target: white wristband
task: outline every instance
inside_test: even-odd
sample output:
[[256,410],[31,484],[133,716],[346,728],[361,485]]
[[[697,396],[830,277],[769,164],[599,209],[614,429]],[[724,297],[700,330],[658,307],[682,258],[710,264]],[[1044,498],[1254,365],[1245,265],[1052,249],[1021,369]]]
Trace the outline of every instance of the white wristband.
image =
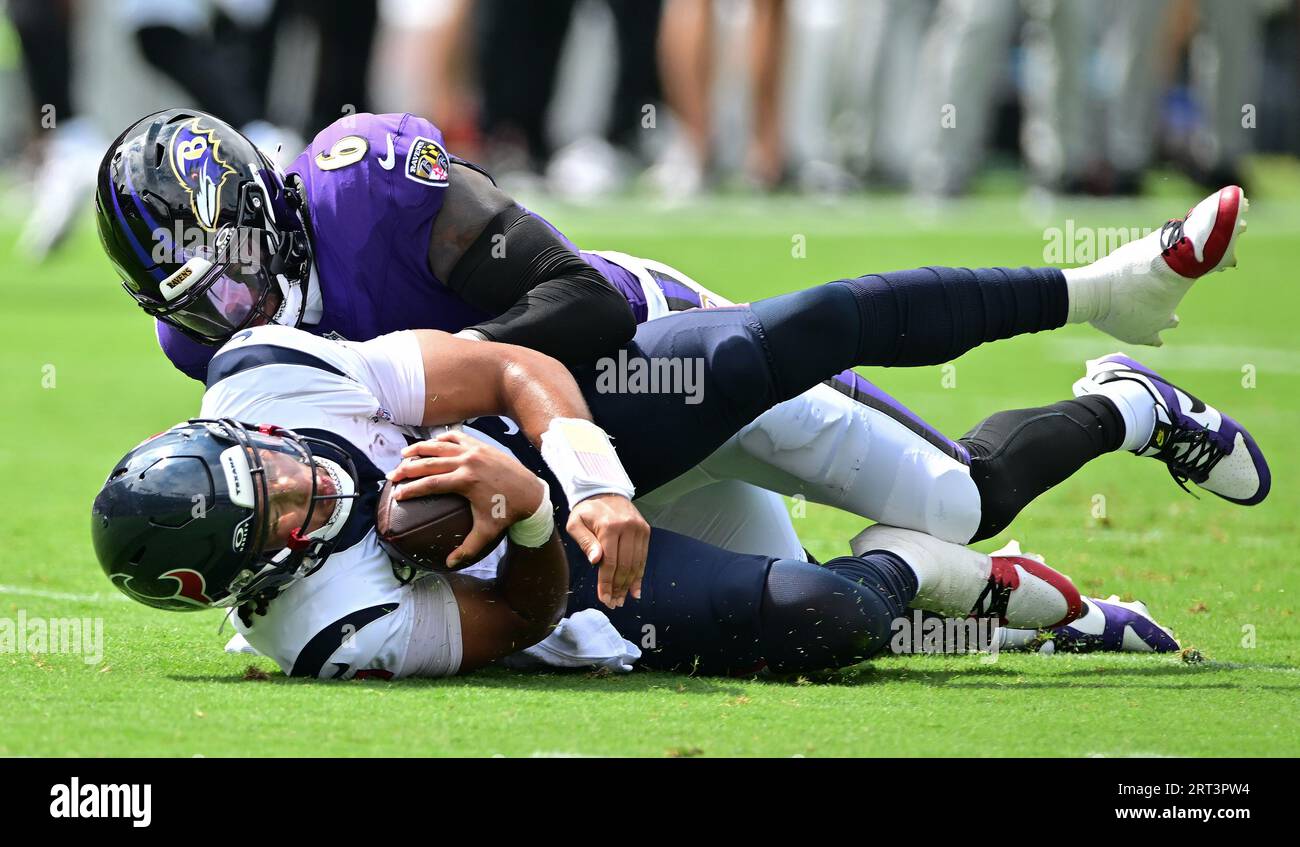
[[538,478],[543,488],[542,501],[532,515],[511,525],[508,530],[508,536],[511,542],[517,545],[530,548],[542,547],[550,538],[555,527],[553,508],[549,495],[549,487],[544,479]]
[[554,418],[542,436],[541,454],[561,485],[571,508],[583,500],[601,494],[612,493],[631,499],[636,490],[620,462],[607,434],[591,421],[567,418]]

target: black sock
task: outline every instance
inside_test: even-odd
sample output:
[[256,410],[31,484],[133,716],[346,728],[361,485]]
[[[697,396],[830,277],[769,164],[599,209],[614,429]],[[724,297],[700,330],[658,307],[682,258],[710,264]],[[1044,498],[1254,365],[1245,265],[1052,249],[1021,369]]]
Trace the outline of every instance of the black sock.
[[1047,407],[1002,411],[987,418],[959,440],[971,454],[971,474],[980,492],[982,519],[972,542],[997,535],[1034,498],[1069,477],[1094,458],[1120,448],[1124,438],[1124,423],[1119,411],[1108,398],[1093,395],[1060,402]]

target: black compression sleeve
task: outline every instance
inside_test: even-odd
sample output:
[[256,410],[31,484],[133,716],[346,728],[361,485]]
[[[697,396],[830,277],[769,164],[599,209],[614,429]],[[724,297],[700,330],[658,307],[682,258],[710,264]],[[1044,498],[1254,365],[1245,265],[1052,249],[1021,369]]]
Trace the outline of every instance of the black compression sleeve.
[[1113,402],[1103,396],[1084,396],[1045,407],[1003,411],[991,415],[959,440],[971,453],[971,475],[980,493],[982,518],[972,541],[984,540],[1001,532],[1023,508],[1039,495],[1076,473],[1083,465],[1105,453],[1118,450],[1124,439],[1124,421]]
[[524,346],[544,352],[567,364],[583,364],[630,341],[637,325],[629,303],[601,274],[575,254],[546,223],[516,205],[494,217],[453,268],[445,284],[467,303],[497,316],[472,328],[491,340]]

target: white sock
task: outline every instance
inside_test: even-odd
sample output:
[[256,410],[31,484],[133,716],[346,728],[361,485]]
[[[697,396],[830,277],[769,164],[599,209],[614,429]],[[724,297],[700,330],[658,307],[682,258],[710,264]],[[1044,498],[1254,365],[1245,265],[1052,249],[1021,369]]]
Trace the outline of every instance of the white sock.
[[876,524],[852,539],[850,547],[855,556],[871,550],[885,550],[896,555],[911,568],[917,579],[917,594],[909,606],[944,613],[953,603],[952,594],[960,592],[969,581],[968,574],[973,571],[987,575],[990,569],[989,556],[961,545],[944,541],[924,533]]
[[1111,292],[1111,278],[1115,269],[1103,259],[1078,268],[1065,269],[1062,273],[1066,281],[1068,306],[1066,323],[1083,323],[1102,318],[1109,309]]
[[1031,643],[1040,637],[1039,629],[1019,629],[1004,627],[998,627],[994,637],[997,641],[999,650],[1017,651],[1027,649]]
[[1114,379],[1091,387],[1089,393],[1105,396],[1113,402],[1122,416],[1125,427],[1125,439],[1119,450],[1135,451],[1145,447],[1152,437],[1157,418],[1155,401],[1147,388],[1134,379]]

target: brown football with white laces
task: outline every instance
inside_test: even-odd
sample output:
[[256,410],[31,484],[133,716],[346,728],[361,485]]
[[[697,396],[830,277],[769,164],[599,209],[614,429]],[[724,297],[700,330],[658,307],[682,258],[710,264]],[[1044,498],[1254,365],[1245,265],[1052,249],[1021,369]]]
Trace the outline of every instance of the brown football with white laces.
[[455,569],[446,566],[447,556],[462,544],[472,529],[474,521],[469,501],[465,497],[455,494],[433,494],[398,501],[395,497],[396,487],[390,480],[382,487],[376,509],[376,530],[381,545],[391,557],[416,570],[448,571],[461,569],[475,563],[493,550],[499,541],[486,545],[479,556],[466,559]]

